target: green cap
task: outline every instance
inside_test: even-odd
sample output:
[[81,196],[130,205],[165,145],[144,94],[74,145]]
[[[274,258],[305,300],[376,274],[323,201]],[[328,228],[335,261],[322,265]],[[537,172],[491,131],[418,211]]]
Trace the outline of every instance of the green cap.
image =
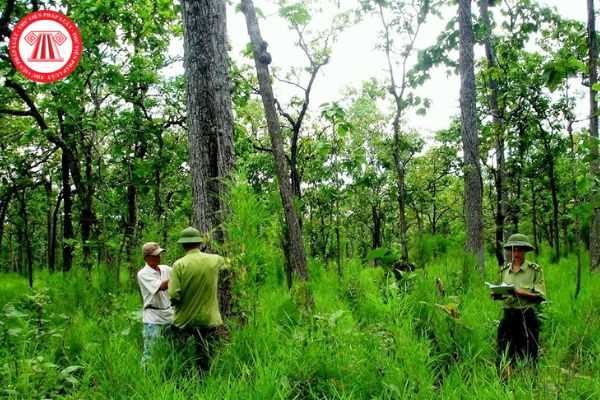
[[183,230],[182,230],[180,234],[180,239],[176,242],[181,243],[205,243],[205,240],[199,230],[195,228],[192,227],[188,227]]
[[515,233],[509,237],[507,241],[504,243],[503,248],[507,249],[515,247],[525,248],[527,252],[535,249],[535,247],[529,243],[528,237],[525,234]]

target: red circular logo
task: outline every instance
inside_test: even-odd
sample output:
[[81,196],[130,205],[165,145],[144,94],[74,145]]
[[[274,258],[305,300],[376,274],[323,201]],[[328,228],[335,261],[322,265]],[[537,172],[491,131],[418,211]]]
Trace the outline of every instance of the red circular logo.
[[79,62],[83,48],[79,29],[70,19],[61,13],[49,10],[31,12],[17,23],[10,37],[9,52],[11,59],[17,70],[27,78],[36,82],[47,83],[53,82],[64,78],[73,72]]

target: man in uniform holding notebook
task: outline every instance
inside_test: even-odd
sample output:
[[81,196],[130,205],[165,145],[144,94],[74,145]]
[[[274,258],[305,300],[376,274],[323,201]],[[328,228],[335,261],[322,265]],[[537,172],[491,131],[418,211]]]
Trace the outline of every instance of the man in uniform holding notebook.
[[525,235],[516,233],[510,236],[508,240],[503,247],[511,252],[511,261],[504,266],[501,271],[501,284],[513,286],[509,294],[498,295],[493,293],[493,297],[504,302],[504,314],[498,328],[497,344],[499,363],[505,357],[508,362],[503,371],[503,375],[510,376],[512,365],[517,359],[523,359],[531,361],[534,365],[537,361],[539,350],[539,335],[541,324],[538,316],[539,310],[539,304],[545,300],[546,294],[543,271],[540,266],[525,259],[525,253],[534,249]]

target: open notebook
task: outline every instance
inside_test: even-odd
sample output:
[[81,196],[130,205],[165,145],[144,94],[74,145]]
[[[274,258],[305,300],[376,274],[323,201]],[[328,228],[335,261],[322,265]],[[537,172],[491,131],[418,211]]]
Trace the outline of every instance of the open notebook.
[[492,293],[500,295],[508,295],[513,293],[515,288],[514,285],[510,284],[503,283],[498,285],[499,284],[493,284],[489,282],[485,282],[486,286],[492,291]]

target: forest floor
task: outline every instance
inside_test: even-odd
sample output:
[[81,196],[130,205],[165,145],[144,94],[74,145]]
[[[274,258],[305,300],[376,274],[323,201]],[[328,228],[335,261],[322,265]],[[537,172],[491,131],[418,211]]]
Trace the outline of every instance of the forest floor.
[[[142,343],[139,295],[135,286],[118,287],[110,274],[99,267],[89,282],[85,273],[74,271],[68,274],[38,272],[33,291],[28,290],[25,277],[2,273],[0,290],[0,397],[12,398],[127,399],[338,399],[463,399],[467,398],[488,399],[600,399],[600,274],[583,273],[581,294],[575,301],[575,260],[571,256],[554,265],[542,256],[538,261],[544,268],[549,301],[544,308],[541,360],[537,371],[522,366],[506,384],[499,379],[495,365],[495,334],[502,307],[491,300],[477,273],[465,280],[455,257],[449,255],[438,258],[399,283],[385,276],[382,269],[365,266],[356,261],[345,264],[343,277],[338,277],[334,266],[327,269],[321,263],[311,262],[311,284],[315,297],[315,312],[309,316],[300,312],[290,298],[279,274],[271,273],[258,286],[247,283],[236,292],[247,322],[229,321],[230,342],[222,348],[208,374],[200,380],[191,363],[166,340],[158,348],[151,366],[145,370],[140,365]],[[435,290],[435,277],[443,280],[447,295],[441,298]],[[495,265],[489,264],[487,278],[495,280]]]

